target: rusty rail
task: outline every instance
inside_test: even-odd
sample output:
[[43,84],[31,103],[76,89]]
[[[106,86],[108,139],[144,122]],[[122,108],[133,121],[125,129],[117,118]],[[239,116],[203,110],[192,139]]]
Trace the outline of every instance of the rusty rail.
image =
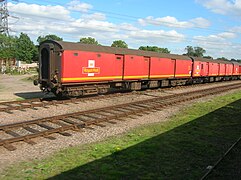
[[[115,97],[120,96],[124,96],[129,93],[125,92],[127,93],[111,93],[103,95],[92,96],[86,97],[80,97],[68,99],[69,98],[58,99],[54,97],[48,98],[39,98],[29,99],[17,101],[4,102],[0,102],[0,112],[12,113],[13,110],[23,110],[29,108],[36,110],[37,110],[37,107],[45,107],[53,105],[65,104],[72,103],[76,103],[94,100],[101,100]],[[187,88],[184,86],[176,86],[178,87],[174,87],[167,89],[169,90],[173,90],[177,88],[179,89],[182,88]],[[199,86],[206,85],[204,84],[194,84],[193,87]],[[139,94],[148,95],[144,93],[143,92],[143,91],[138,92],[138,94]],[[152,89],[152,92],[159,91],[159,89]],[[215,82],[218,83],[220,82]]]
[[[207,89],[195,91],[188,92],[172,95],[161,97],[157,97],[149,99],[107,107],[84,111],[62,115],[33,120],[29,121],[25,121],[12,124],[4,125],[0,126],[0,133],[4,134],[9,137],[4,139],[0,139],[0,145],[11,151],[16,149],[12,144],[16,142],[23,141],[30,144],[36,144],[32,139],[38,137],[44,137],[50,139],[56,139],[50,134],[58,133],[64,136],[71,136],[70,132],[65,132],[70,130],[75,131],[80,131],[81,129],[89,127],[94,125],[99,126],[106,126],[102,123],[116,123],[116,121],[120,121],[127,117],[140,116],[145,114],[149,112],[161,110],[165,107],[175,105],[179,103],[196,99],[210,95],[215,94],[234,89],[241,88],[241,84],[236,84],[232,85],[229,85]],[[26,133],[24,134],[21,132],[23,129]]]
[[16,101],[4,102],[0,102],[0,112],[3,112],[12,113],[12,110],[23,110],[29,108],[37,110],[36,108],[39,107],[45,107],[53,105],[67,104],[70,103],[76,103],[94,100],[100,100],[110,98],[117,96],[123,96],[126,94],[121,94],[118,93],[114,94],[109,94],[102,96],[102,95],[86,97],[68,98],[58,99],[54,97],[41,99],[41,98],[28,99],[24,100]]

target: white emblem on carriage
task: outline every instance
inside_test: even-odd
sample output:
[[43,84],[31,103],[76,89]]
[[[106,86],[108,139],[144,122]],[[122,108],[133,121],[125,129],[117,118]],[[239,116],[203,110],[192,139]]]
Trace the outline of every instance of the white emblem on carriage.
[[201,66],[197,65],[196,72],[197,75],[201,74],[200,73],[200,67]]
[[95,67],[95,60],[88,60],[88,67],[83,67],[82,70],[83,75],[84,74],[88,74],[88,76],[94,76],[95,74],[99,74],[100,72],[100,67]]

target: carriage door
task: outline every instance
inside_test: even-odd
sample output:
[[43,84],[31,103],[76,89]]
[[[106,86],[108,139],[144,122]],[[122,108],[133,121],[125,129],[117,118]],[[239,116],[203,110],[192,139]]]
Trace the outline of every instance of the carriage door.
[[221,67],[219,62],[218,64],[218,74],[217,74],[219,77],[220,73],[220,69]]
[[209,67],[209,63],[207,62],[205,63],[204,64],[204,72],[205,70],[204,76],[208,76],[210,70]]
[[40,63],[39,63],[41,71],[40,74],[40,79],[47,81],[49,79],[50,69],[50,50],[49,46],[45,46],[41,48],[40,53]]
[[119,78],[116,79],[123,79],[124,75],[124,55],[120,54],[116,54],[115,56],[115,60],[112,65],[111,67],[112,71],[111,75]]
[[55,51],[54,46],[53,44],[45,44],[45,45],[41,47],[40,52],[40,68],[41,70],[40,75],[40,79],[47,82],[50,82],[54,75],[57,70],[59,74],[61,62],[60,60],[61,56],[59,56],[60,52]]
[[151,62],[151,58],[149,57],[144,57],[144,69],[145,67],[144,72],[146,73],[147,77],[146,78],[150,79],[150,72]]
[[200,69],[200,75],[203,76],[207,76],[208,74],[208,63],[204,62],[201,62],[201,68],[200,66],[201,71]]
[[56,74],[56,78],[57,76],[59,83],[61,79],[61,65],[62,51],[58,50],[60,49],[55,49],[59,47],[55,46],[50,49],[50,79],[52,80]]

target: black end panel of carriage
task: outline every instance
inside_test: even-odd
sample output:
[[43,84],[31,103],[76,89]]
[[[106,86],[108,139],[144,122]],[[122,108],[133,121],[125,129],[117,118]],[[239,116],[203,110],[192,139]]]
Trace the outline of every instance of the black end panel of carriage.
[[39,53],[40,53],[39,61],[40,75],[40,81],[51,82],[52,77],[55,75],[55,74],[57,70],[59,78],[58,76],[59,81],[61,79],[60,74],[61,76],[61,63],[62,49],[61,45],[58,44],[58,42],[50,40],[49,40],[42,42],[40,45]]

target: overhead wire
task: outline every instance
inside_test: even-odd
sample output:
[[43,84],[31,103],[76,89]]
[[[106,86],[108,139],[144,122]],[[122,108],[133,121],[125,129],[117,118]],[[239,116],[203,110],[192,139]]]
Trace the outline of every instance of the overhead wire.
[[[206,43],[207,44],[216,45],[220,45],[220,42],[207,42],[206,40],[198,39],[199,40],[192,38],[192,40],[188,40],[187,38],[183,37],[177,37],[179,38],[170,35],[164,34],[166,35],[159,34],[158,36],[160,37],[169,38],[169,41],[171,38],[171,41],[179,41],[176,39],[185,40],[183,41],[192,43],[194,41],[202,41]],[[128,31],[132,32],[133,30],[128,29],[124,28],[118,27],[118,30],[117,30],[117,27],[109,26],[108,27],[104,26],[98,25],[98,27],[106,28],[106,29],[102,31],[107,31],[107,29],[111,29],[118,31],[119,30]],[[33,14],[30,15],[33,16],[40,18],[49,19],[57,20],[59,21],[56,23],[56,22],[53,24],[57,24],[61,21],[64,22],[68,21],[66,20],[60,19],[58,18],[42,16]],[[86,27],[83,26],[79,28],[86,29],[90,29],[90,27]],[[25,15],[29,15],[29,14],[21,12],[20,14]],[[240,43],[232,43],[235,44],[241,45]]]
[[[194,30],[199,31],[199,29],[206,31],[214,32],[231,33],[241,33],[241,32],[237,32],[232,30],[227,31],[227,30],[216,29],[204,27],[195,26],[193,27],[177,26],[175,23],[169,22],[164,22],[156,23],[156,21],[154,20],[147,20],[150,22],[154,24],[154,26],[165,26],[169,28],[183,29]],[[116,19],[133,21],[137,22],[139,19],[143,19],[143,17],[133,16],[107,11],[100,10],[94,9],[88,9],[89,12],[85,12],[83,13],[86,14],[91,14],[90,12],[99,12],[107,14],[110,14],[120,16],[122,17],[110,16],[108,15],[108,17],[114,18]],[[42,0],[42,1],[53,4],[63,6],[63,7],[69,4],[54,1],[46,0]],[[18,2],[23,2],[29,4],[31,3],[26,0],[18,0]],[[80,14],[80,11],[72,9],[71,12],[79,12]],[[36,4],[40,5],[44,5],[42,4],[36,3]],[[33,1],[37,1],[35,0],[31,0],[31,2]],[[158,25],[155,25],[156,24]]]
[[[222,45],[222,42],[213,42],[211,41],[207,42],[207,41],[202,39],[198,39],[198,40],[193,38],[179,37],[173,37],[175,36],[164,34],[166,35],[158,34],[159,37],[167,38],[172,42],[168,42],[171,43],[175,41],[178,42],[178,39],[190,43],[194,43],[192,42],[196,41],[202,42],[209,45]],[[108,28],[105,30],[102,31],[108,31],[106,30],[108,29],[112,29],[117,31],[120,30],[133,32],[134,31],[129,29],[118,27],[119,28],[112,26],[114,27],[108,26],[104,26],[98,25],[98,27],[103,28]],[[31,14],[31,16],[33,16],[46,19],[50,19],[57,20],[59,22],[66,22],[69,20],[64,20],[59,18],[51,17],[47,16],[49,17],[44,16]],[[232,42],[232,44],[241,46],[241,43],[238,43]],[[29,14],[22,12],[18,14],[20,14],[28,16]],[[55,2],[55,4],[59,5],[63,5],[65,4]],[[91,29],[88,27],[81,27],[79,28],[86,29]],[[21,2],[28,3],[28,2],[21,0],[18,1]],[[43,0],[41,1],[51,2],[53,1]],[[122,14],[114,13],[112,14],[120,15]],[[223,42],[223,45],[228,44],[225,42]],[[143,31],[147,31],[149,30],[145,30]],[[54,22],[57,24],[59,23]],[[37,4],[40,5],[42,4]],[[107,11],[102,11],[105,12]],[[124,16],[126,15],[121,15]],[[78,10],[77,12],[79,12]],[[85,14],[87,14],[86,12]],[[130,17],[132,17],[131,15]],[[63,34],[65,34],[64,32]]]
[[[154,20],[148,20],[148,21],[153,23],[161,26],[166,26],[174,28],[181,28],[186,29],[184,28],[190,29],[194,29],[192,30],[199,29],[207,31],[220,32],[238,33],[240,32],[237,32],[230,30],[229,31],[225,30],[210,28],[198,26],[192,27],[186,28],[188,27],[182,26],[178,26],[174,23],[170,22],[164,22],[156,23],[156,21]],[[118,13],[109,11],[100,10],[96,9],[91,9],[91,8],[87,10],[91,12],[97,12],[104,13],[108,15],[108,17],[114,18],[117,19],[128,20],[133,21],[137,21],[140,19],[144,19],[143,17],[137,16],[133,16],[125,14]],[[68,5],[68,2],[67,4],[49,0],[42,0],[43,3],[43,1],[45,2],[57,5],[64,6]],[[19,2],[20,2],[31,3],[27,1],[29,0],[19,0]],[[70,10],[73,12],[79,12],[81,11],[75,10]],[[107,14],[115,15],[115,16],[110,16]],[[30,1],[34,1],[38,2],[36,0],[32,0]],[[43,4],[39,4],[37,5],[41,5]],[[117,16],[121,16],[119,17],[115,17]]]

